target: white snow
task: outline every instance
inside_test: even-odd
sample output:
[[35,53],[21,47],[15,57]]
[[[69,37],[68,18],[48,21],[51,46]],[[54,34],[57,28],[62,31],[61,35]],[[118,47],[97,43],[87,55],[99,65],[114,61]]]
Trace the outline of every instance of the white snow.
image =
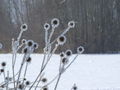
[[[80,55],[68,70],[63,74],[61,79],[57,90],[70,90],[74,83],[78,86],[78,90],[120,90],[120,56],[119,54],[113,55],[88,55],[82,54],[84,55]],[[32,61],[28,68],[27,77],[28,80],[34,80],[36,75],[38,74],[41,65],[41,61],[43,57],[43,55],[39,54],[33,54],[32,57]],[[52,58],[50,63],[49,64],[49,65],[45,71],[45,77],[47,77],[49,82],[57,73],[58,71],[58,68],[57,68],[59,64],[60,58],[58,55],[54,55]],[[6,61],[7,63],[7,67],[9,67],[5,69],[9,70],[8,69],[10,70],[10,67],[12,55],[10,54],[1,54],[0,57],[0,64],[2,61]],[[19,67],[22,59],[23,55],[19,54],[17,60],[17,62],[15,70],[18,70]],[[53,87],[54,83],[49,86],[49,90],[53,90]],[[0,77],[0,81],[2,80]],[[73,55],[72,59],[74,57]]]

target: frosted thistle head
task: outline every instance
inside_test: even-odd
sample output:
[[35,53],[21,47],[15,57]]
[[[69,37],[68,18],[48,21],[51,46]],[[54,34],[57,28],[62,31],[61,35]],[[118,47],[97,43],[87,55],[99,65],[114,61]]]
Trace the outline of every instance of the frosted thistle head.
[[12,77],[5,77],[5,80],[8,81],[12,81]]
[[68,24],[68,27],[73,28],[75,27],[75,22],[74,21],[70,21]]
[[47,78],[42,78],[41,82],[42,80],[42,83],[46,83],[47,82]]
[[22,39],[21,43],[22,41],[22,44],[26,44],[27,40],[26,39]]
[[34,43],[33,46],[35,49],[38,49],[38,46],[40,46],[36,43]]
[[3,73],[4,71],[4,69],[0,69],[0,73]]
[[28,28],[27,24],[22,24],[21,26],[21,30],[26,31]]
[[34,45],[34,41],[32,40],[28,40],[27,42],[27,46],[30,47],[32,47]]
[[78,90],[77,86],[76,85],[75,83],[72,88],[72,90]]
[[25,84],[26,86],[30,85],[30,81],[26,81]]
[[43,50],[45,51],[43,52],[48,52],[49,50],[48,46],[47,48],[46,46]]
[[59,19],[55,18],[54,17],[51,21],[52,28],[53,27],[58,27],[59,25]]
[[62,51],[60,54],[60,57],[62,57],[62,59],[65,55],[64,51],[63,53]]
[[79,46],[77,49],[77,53],[80,54],[82,54],[84,51],[84,47],[83,46]]
[[28,52],[28,48],[26,47],[22,49],[22,53],[26,54]]
[[50,28],[50,24],[46,23],[45,22],[44,27],[45,30],[49,30]]
[[65,52],[66,56],[70,57],[72,55],[72,51],[70,50],[68,50]]
[[66,41],[66,37],[63,35],[61,36],[57,39],[57,41],[59,45],[63,45]]
[[1,65],[3,67],[7,66],[6,65],[6,62],[2,62]]
[[3,88],[5,88],[5,85],[0,85],[0,89]]
[[69,61],[68,58],[64,57],[63,59],[62,57],[62,64],[64,65],[68,64]]
[[19,84],[18,88],[21,90],[23,90],[24,86],[25,88],[24,84]]
[[29,56],[26,60],[27,63],[30,63],[32,60],[31,56],[30,58]]
[[41,89],[43,90],[48,90],[48,87],[46,86]]

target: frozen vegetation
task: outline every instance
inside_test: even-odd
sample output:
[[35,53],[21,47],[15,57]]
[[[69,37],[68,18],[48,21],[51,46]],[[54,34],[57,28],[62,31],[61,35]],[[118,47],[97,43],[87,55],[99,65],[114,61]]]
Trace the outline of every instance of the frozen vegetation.
[[[71,59],[73,52],[69,49],[65,51],[60,52],[59,55],[60,58],[55,58],[59,60],[58,61],[56,64],[58,66],[54,68],[58,68],[56,72],[57,73],[54,77],[55,72],[51,73],[52,76],[54,76],[53,78],[49,77],[50,78],[46,78],[46,73],[48,73],[48,71],[45,71],[49,65],[50,62],[53,61],[52,58],[59,46],[63,46],[67,41],[67,39],[65,35],[70,30],[74,28],[75,26],[75,22],[73,21],[69,21],[67,27],[57,38],[53,39],[52,38],[55,31],[58,26],[59,26],[60,22],[58,18],[52,18],[50,25],[49,23],[45,23],[44,25],[45,39],[45,46],[43,49],[43,58],[42,56],[38,58],[31,57],[31,53],[32,55],[37,48],[38,50],[39,44],[32,40],[21,39],[24,32],[28,30],[28,25],[25,23],[21,25],[20,30],[21,30],[17,38],[12,38],[12,43],[11,47],[12,51],[12,56],[9,61],[10,62],[6,63],[6,61],[1,62],[0,76],[4,76],[0,79],[0,87],[1,89],[12,90],[39,90],[37,89],[44,90],[48,90],[51,84],[55,81],[55,83],[53,87],[52,88],[53,90],[57,90],[60,82],[63,75],[68,69],[75,61],[78,56],[84,52],[84,47],[82,46],[78,46],[76,49],[77,54]],[[72,83],[74,84],[70,86],[71,88],[71,90],[76,90],[78,89],[75,83]],[[31,63],[33,62],[39,63],[39,65],[38,67],[35,67],[37,66]],[[18,57],[18,52],[20,52],[24,55],[19,57]],[[33,61],[33,59],[39,59],[41,60],[38,62],[37,60]],[[33,68],[29,69],[28,68],[31,64],[32,65],[31,67]],[[27,75],[32,75],[28,79]],[[10,64],[11,61],[11,65],[9,67],[7,64]],[[1,49],[3,47],[1,43]],[[6,68],[6,67],[9,68],[7,71]],[[28,73],[28,70],[30,70],[30,73]],[[51,79],[49,82],[47,81],[50,79]],[[42,85],[40,84],[45,83]],[[22,58],[22,59],[19,58],[23,57]],[[49,71],[51,71],[50,69]],[[3,82],[2,80],[3,78]],[[10,69],[11,68],[11,71]],[[37,70],[34,70],[35,69]]]

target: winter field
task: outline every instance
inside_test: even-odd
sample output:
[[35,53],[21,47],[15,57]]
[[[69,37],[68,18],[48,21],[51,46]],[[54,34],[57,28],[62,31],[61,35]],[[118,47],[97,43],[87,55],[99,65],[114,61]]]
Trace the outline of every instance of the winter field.
[[[78,86],[78,90],[120,90],[120,56],[119,54],[113,55],[112,54],[108,55],[96,55],[82,54],[84,55],[80,55],[67,71],[63,74],[58,86],[58,90],[70,90],[74,83]],[[41,64],[41,60],[43,59],[43,55],[41,54],[32,54],[31,57],[32,57],[32,61],[30,65],[28,67],[27,75],[26,75],[28,80],[34,80],[37,75],[39,72]],[[60,57],[58,55],[54,55],[51,60],[51,61],[47,67],[47,68],[45,71],[45,76],[48,80],[48,82],[51,80],[57,75],[58,71],[58,66],[60,61]],[[12,55],[10,54],[1,54],[0,57],[0,62],[5,61],[7,62],[7,66],[6,68],[7,70],[11,70],[11,67],[10,69]],[[20,66],[21,61],[23,57],[24,56],[20,54],[18,55],[17,56],[17,62],[15,70],[16,72]],[[55,81],[49,86],[49,90],[53,90],[53,86]],[[0,78],[0,81],[4,80],[3,79],[2,75]],[[72,57],[73,59],[75,55],[73,55]]]

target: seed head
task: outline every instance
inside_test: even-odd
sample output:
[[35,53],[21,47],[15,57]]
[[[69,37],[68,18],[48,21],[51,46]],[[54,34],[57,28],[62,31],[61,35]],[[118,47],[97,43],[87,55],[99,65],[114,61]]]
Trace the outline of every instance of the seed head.
[[71,50],[67,50],[65,53],[67,57],[68,55],[68,57],[72,55],[72,51]]
[[4,69],[0,69],[0,72],[3,73],[4,71]]
[[5,85],[1,85],[0,87],[3,88],[5,88]]
[[63,52],[61,52],[60,55],[60,57],[64,57],[65,53]]
[[26,43],[26,39],[22,39],[22,43],[25,44]]
[[53,27],[58,27],[59,23],[59,19],[55,18],[53,19],[52,19],[51,23]]
[[28,51],[28,48],[27,47],[23,48],[23,51],[22,51],[25,55]]
[[22,79],[25,80],[26,80],[26,78]]
[[3,67],[7,66],[6,65],[6,62],[2,62],[1,65]]
[[30,85],[30,81],[26,81],[25,83],[27,86]]
[[47,30],[51,29],[50,28],[50,25],[47,23],[44,24],[44,29]]
[[63,45],[66,41],[66,37],[64,36],[60,36],[57,40],[57,41],[59,45]]
[[70,28],[74,28],[75,26],[75,22],[74,21],[70,21],[68,24],[68,25]]
[[78,54],[82,54],[84,51],[84,47],[81,46],[77,48],[77,52]]
[[30,48],[34,43],[33,40],[28,40],[27,43],[27,44]]
[[43,89],[41,90],[48,90],[48,87],[43,87]]
[[64,57],[63,59],[62,57],[62,62],[64,65],[68,63],[68,59]]
[[21,90],[25,87],[24,86],[23,84],[19,84],[18,88]]
[[73,90],[77,90],[77,88],[76,84],[74,84],[73,89]]
[[22,24],[21,26],[21,30],[26,31],[28,28],[27,24]]
[[33,45],[36,50],[38,48],[38,44],[37,43],[33,43],[35,44]]
[[41,82],[42,81],[44,83],[48,82],[47,81],[47,79],[46,78],[42,78]]
[[30,63],[32,59],[31,58],[31,57],[30,57],[25,61],[29,63],[29,61]]

